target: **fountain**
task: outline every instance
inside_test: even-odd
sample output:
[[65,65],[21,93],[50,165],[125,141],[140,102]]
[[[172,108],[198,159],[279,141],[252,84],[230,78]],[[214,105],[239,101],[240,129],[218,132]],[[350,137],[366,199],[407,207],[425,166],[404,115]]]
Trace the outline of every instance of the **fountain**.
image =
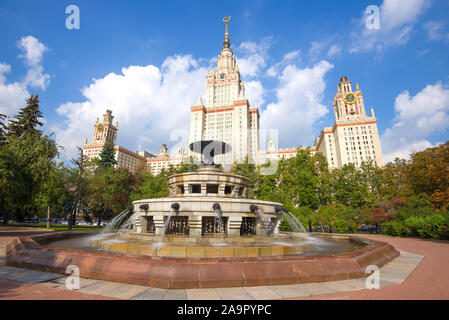
[[[79,266],[82,277],[114,281],[165,288],[194,288],[248,286],[326,281],[364,277],[365,267],[375,263],[379,267],[395,258],[399,253],[387,243],[364,240],[351,236],[308,235],[297,218],[279,203],[248,199],[249,180],[241,176],[224,172],[213,162],[214,156],[228,152],[231,148],[227,144],[215,141],[200,141],[190,145],[190,149],[201,154],[202,163],[198,171],[174,175],[168,178],[169,194],[167,198],[137,200],[108,224],[105,233],[90,238],[91,250],[85,250],[86,237],[78,241],[84,245],[77,248],[77,241],[68,241],[63,237],[71,237],[74,233],[37,236],[11,247],[7,262],[13,265],[64,273],[67,262]],[[280,225],[283,220],[291,226],[293,233],[280,233]]]

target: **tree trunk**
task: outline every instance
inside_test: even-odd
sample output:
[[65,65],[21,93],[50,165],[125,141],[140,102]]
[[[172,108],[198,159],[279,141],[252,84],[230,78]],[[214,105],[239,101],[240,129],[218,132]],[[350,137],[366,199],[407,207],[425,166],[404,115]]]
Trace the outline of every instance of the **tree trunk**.
[[72,230],[73,221],[74,209],[72,208],[69,215],[68,220],[68,230]]
[[3,225],[7,225],[8,224],[9,214],[8,210],[7,208],[3,214]]
[[48,230],[51,226],[51,208],[49,204],[47,207],[47,220],[46,227]]
[[98,224],[97,224],[99,228],[101,226],[101,222],[102,212],[100,209],[98,217]]

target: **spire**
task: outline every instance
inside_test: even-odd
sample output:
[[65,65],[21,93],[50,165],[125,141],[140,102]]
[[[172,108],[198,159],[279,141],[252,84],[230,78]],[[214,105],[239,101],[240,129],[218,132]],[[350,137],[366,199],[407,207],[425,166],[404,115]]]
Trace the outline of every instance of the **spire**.
[[226,25],[225,39],[223,45],[224,48],[230,48],[231,44],[229,40],[229,32],[228,25],[231,20],[231,17],[229,16],[223,18],[223,21]]

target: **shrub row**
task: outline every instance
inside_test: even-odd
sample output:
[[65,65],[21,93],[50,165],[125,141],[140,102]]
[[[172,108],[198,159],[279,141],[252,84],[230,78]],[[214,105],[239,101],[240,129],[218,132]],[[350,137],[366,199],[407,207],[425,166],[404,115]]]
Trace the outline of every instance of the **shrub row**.
[[395,221],[387,222],[382,225],[384,233],[394,236],[412,236],[426,238],[449,239],[449,217],[441,214],[435,214],[425,217],[419,217],[413,216],[401,222]]

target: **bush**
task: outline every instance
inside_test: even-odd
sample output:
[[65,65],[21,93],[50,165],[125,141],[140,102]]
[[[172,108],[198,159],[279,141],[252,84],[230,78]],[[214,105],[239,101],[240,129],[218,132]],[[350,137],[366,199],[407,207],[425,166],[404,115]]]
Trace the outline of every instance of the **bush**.
[[442,215],[438,214],[433,214],[435,215],[428,216],[424,218],[424,226],[420,232],[420,233],[422,237],[439,238],[441,237],[440,228],[440,227],[444,227],[446,223],[446,220]]
[[410,236],[414,236],[416,237],[421,236],[420,231],[421,230],[423,229],[424,223],[424,218],[420,217],[412,216],[405,220],[404,223],[406,225],[409,230],[409,234]]
[[338,233],[347,233],[349,228],[349,224],[345,221],[340,219],[337,219],[334,224],[335,227]]
[[424,218],[415,216],[408,218],[405,222],[405,224],[410,230],[409,234],[413,236],[419,236],[423,238],[434,238],[449,239],[449,219],[441,214],[434,214]]
[[409,228],[405,225],[401,223],[392,221],[393,222],[388,222],[383,224],[382,226],[383,228],[383,232],[389,235],[394,236],[404,236],[410,233]]

